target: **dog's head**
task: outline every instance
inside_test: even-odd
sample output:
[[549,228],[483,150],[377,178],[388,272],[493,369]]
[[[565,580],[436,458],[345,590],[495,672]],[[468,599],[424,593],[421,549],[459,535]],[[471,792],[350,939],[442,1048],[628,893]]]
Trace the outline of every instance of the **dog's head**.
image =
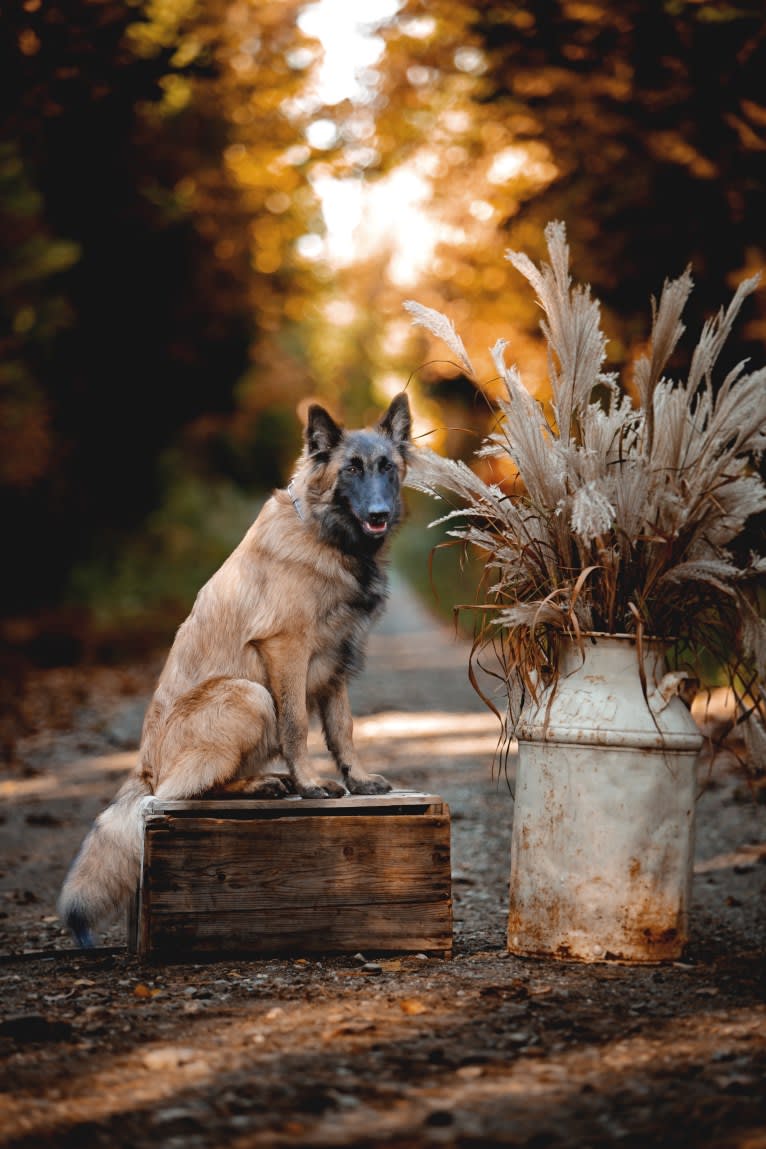
[[301,484],[312,516],[319,523],[322,536],[340,548],[353,553],[374,551],[381,545],[399,521],[402,512],[401,489],[411,445],[411,416],[407,396],[403,392],[395,397],[377,424],[371,428],[353,431],[345,431],[322,406],[310,406],[305,431],[304,467],[305,481]]

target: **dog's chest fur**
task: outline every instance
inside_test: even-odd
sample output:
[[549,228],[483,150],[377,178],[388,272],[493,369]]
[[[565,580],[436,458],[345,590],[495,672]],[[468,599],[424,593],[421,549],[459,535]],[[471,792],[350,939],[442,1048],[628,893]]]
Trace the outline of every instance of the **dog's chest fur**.
[[257,523],[252,539],[246,541],[236,566],[239,579],[250,579],[247,616],[243,623],[250,636],[250,646],[260,665],[250,665],[248,676],[270,686],[268,647],[275,634],[282,638],[293,652],[286,657],[307,658],[307,696],[312,700],[361,668],[369,628],[386,602],[387,584],[385,572],[374,558],[348,555],[310,535],[295,517],[292,507],[287,510],[272,500]]
[[[387,591],[386,576],[374,563],[368,569],[352,572],[357,584],[353,589],[344,582],[343,587],[328,587],[326,593],[320,600],[323,604],[315,618],[308,669],[307,693],[313,695],[361,669],[370,626],[383,607]],[[347,593],[336,594],[341,589]]]

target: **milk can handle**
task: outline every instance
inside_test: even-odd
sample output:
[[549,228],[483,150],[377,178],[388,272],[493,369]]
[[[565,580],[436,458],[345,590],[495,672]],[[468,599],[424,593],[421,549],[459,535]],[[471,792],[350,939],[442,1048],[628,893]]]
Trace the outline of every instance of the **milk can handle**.
[[672,698],[680,694],[685,682],[694,677],[683,671],[672,671],[665,674],[659,683],[648,692],[647,699],[650,707],[655,714],[662,712],[667,706]]

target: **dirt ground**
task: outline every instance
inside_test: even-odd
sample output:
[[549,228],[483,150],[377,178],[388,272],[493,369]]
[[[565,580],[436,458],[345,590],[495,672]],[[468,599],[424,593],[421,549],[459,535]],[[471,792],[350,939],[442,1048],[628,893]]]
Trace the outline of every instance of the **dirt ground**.
[[392,1146],[663,1147],[766,1149],[766,1009],[764,995],[766,924],[766,807],[756,801],[726,755],[718,758],[698,806],[697,858],[690,945],[683,961],[663,966],[580,965],[510,957],[504,947],[512,799],[505,782],[491,776],[496,724],[466,682],[466,646],[429,617],[399,583],[385,623],[374,639],[366,672],[353,689],[358,738],[367,762],[398,786],[440,793],[451,809],[455,940],[453,960],[368,954],[314,959],[227,961],[172,966],[143,964],[126,952],[124,926],[114,926],[91,953],[76,951],[55,917],[55,899],[67,866],[91,820],[109,799],[134,758],[142,714],[160,662],[114,671],[50,671],[36,678],[26,704],[32,730],[20,745],[18,761],[0,772],[0,1087],[0,1146],[132,1147]]

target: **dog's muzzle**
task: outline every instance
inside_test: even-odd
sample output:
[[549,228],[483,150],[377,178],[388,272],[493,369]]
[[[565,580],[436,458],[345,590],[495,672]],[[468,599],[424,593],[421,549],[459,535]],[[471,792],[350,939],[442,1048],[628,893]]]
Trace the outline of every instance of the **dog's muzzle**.
[[389,526],[390,516],[388,512],[371,512],[361,523],[363,530],[368,534],[372,536],[380,536],[385,534]]

